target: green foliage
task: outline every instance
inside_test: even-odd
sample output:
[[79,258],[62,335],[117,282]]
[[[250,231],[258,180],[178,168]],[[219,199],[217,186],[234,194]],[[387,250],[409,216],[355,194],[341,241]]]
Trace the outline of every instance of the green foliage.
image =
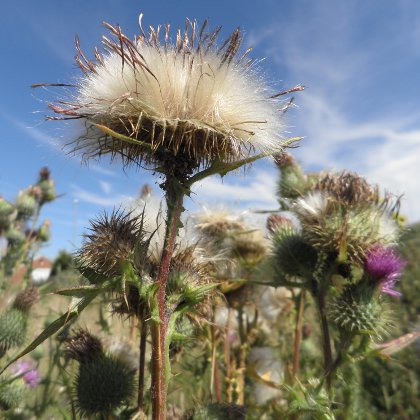
[[0,379],[0,410],[8,410],[19,407],[23,403],[25,394],[26,388],[24,381],[20,378],[11,378],[5,377]]
[[114,358],[102,354],[86,362],[80,362],[79,371],[75,380],[75,394],[77,407],[81,414],[88,417],[97,414],[109,414],[130,400],[134,392],[135,378],[134,374],[126,364]]
[[28,315],[20,310],[12,307],[0,316],[0,358],[4,356],[7,351],[11,348],[22,346],[26,338],[27,325],[28,321]]
[[186,417],[190,420],[245,420],[245,416],[246,412],[244,407],[233,404],[218,404],[214,403],[201,408],[196,409],[190,417]]

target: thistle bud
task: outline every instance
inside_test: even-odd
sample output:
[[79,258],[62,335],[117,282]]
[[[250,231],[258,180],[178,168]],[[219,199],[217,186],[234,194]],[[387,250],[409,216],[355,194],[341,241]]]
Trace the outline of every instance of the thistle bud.
[[50,226],[51,224],[49,220],[45,220],[39,228],[36,233],[37,239],[42,242],[47,242],[50,238]]
[[17,227],[13,225],[14,226],[10,226],[6,233],[6,238],[9,244],[13,246],[18,245],[24,242],[25,240],[25,234],[19,229]]
[[20,378],[13,379],[6,377],[0,379],[0,410],[10,410],[18,407],[24,400],[26,388],[24,380]]
[[367,335],[373,339],[378,339],[388,332],[390,321],[387,311],[378,299],[374,297],[371,290],[362,284],[352,285],[347,287],[338,298],[334,299],[330,306],[329,311],[330,318],[340,331],[348,335]]
[[28,318],[26,314],[19,310],[14,308],[13,307],[0,316],[0,358],[4,356],[9,349],[15,347],[19,347],[25,342]]
[[79,362],[79,370],[74,383],[76,398],[76,404],[82,416],[90,417],[97,415],[108,415],[129,401],[134,391],[134,376],[131,367],[121,359],[106,355],[103,351],[102,345],[98,339],[85,331],[79,331],[74,337],[67,339],[66,353],[68,357],[75,359]]
[[0,232],[7,230],[10,225],[11,219],[11,217],[15,209],[14,209],[13,205],[1,197],[0,198]]
[[275,234],[278,233],[282,234],[282,232],[289,233],[294,231],[293,222],[289,219],[281,215],[277,214],[273,214],[268,217],[266,225],[267,229],[271,234]]
[[0,316],[0,358],[4,356],[9,349],[15,347],[19,347],[24,343],[26,338],[29,310],[36,300],[38,296],[36,288],[30,287],[17,295],[11,308],[9,309]]
[[280,197],[294,199],[302,196],[307,191],[308,187],[307,178],[300,167],[291,155],[287,153],[285,153],[276,156],[275,161],[281,172],[281,178],[278,191]]
[[39,201],[41,205],[52,201],[56,198],[56,194],[53,180],[51,179],[43,179],[45,180],[40,180],[37,185],[41,192]]
[[317,260],[317,252],[314,247],[309,244],[298,234],[291,234],[277,239],[275,242],[275,251],[274,256],[276,265],[280,272],[291,276],[306,277],[310,276],[315,268]]
[[18,213],[18,218],[27,218],[31,217],[34,213],[36,208],[36,200],[34,195],[29,191],[22,191],[18,196],[16,200],[16,206]]

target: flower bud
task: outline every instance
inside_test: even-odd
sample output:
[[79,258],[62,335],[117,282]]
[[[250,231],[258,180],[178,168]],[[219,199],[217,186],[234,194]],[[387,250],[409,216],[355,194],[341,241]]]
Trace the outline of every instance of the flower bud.
[[98,339],[85,331],[81,331],[67,340],[66,354],[79,362],[79,370],[74,383],[76,395],[76,404],[82,416],[90,417],[97,415],[108,415],[129,401],[134,391],[134,377],[132,369],[125,361],[115,357],[108,356],[103,352],[102,345]]
[[306,277],[310,276],[315,268],[317,260],[317,252],[314,247],[309,244],[300,236],[296,234],[292,234],[290,235],[285,235],[281,238],[277,238],[275,241],[275,251],[274,253],[275,263],[280,272],[291,276]]
[[36,200],[34,195],[27,191],[22,191],[18,196],[16,200],[16,207],[18,211],[18,218],[27,218],[31,217],[34,213],[36,208]]
[[341,332],[350,335],[367,335],[374,339],[380,338],[387,333],[390,322],[388,315],[388,311],[383,306],[378,299],[373,296],[372,291],[360,284],[356,284],[345,288],[341,295],[332,302],[329,309],[329,314],[330,318]]
[[15,226],[13,225],[7,230],[6,234],[6,238],[9,244],[13,246],[18,245],[24,242],[25,240],[25,234],[19,229]]
[[281,178],[278,192],[281,197],[294,199],[300,197],[307,191],[308,187],[307,177],[303,172],[300,167],[290,154],[284,153],[277,156],[275,160],[281,172]]
[[7,351],[11,348],[20,346],[24,343],[26,336],[29,310],[38,297],[38,293],[36,287],[31,287],[24,290],[17,295],[11,308],[9,309],[0,316],[0,358],[4,356]]
[[24,401],[24,397],[26,389],[25,383],[22,378],[17,378],[13,380],[7,377],[3,377],[5,378],[0,378],[0,410],[9,410],[17,407]]
[[10,225],[11,220],[10,220],[12,215],[14,211],[14,206],[0,196],[0,232],[7,230]]
[[9,349],[15,347],[20,347],[24,342],[26,338],[26,334],[28,319],[28,315],[16,308],[11,308],[0,316],[0,358],[4,356]]
[[41,205],[42,204],[53,201],[56,197],[56,194],[53,180],[49,179],[44,179],[46,180],[40,180],[37,185],[37,187],[41,190],[40,201],[39,199]]
[[281,215],[277,214],[273,214],[268,217],[266,225],[268,231],[272,234],[278,234],[282,235],[283,233],[288,234],[294,231],[293,222],[289,219]]
[[50,237],[50,224],[51,224],[49,220],[45,220],[42,224],[37,231],[36,235],[38,240],[42,242],[46,242],[49,241]]

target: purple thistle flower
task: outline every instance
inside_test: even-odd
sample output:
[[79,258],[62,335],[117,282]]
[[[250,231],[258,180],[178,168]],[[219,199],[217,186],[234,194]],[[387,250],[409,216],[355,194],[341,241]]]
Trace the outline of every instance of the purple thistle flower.
[[14,374],[22,378],[26,385],[30,388],[37,386],[40,381],[39,371],[34,367],[34,363],[30,360],[20,360],[14,364],[11,369]]
[[367,254],[364,266],[365,271],[371,276],[382,292],[398,298],[402,295],[393,289],[393,288],[401,273],[405,263],[395,252],[392,248],[386,248],[379,246],[374,246]]

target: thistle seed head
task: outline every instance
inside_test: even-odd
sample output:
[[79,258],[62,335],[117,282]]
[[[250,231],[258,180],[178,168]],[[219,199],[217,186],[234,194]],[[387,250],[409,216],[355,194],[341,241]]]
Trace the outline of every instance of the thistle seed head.
[[256,266],[267,254],[268,250],[268,244],[261,231],[259,230],[252,230],[250,231],[246,231],[235,233],[232,238],[231,253],[233,258],[237,258],[246,265],[250,267]]
[[31,286],[17,294],[13,303],[13,307],[23,312],[27,313],[33,305],[39,298],[38,290],[35,286]]
[[[284,127],[279,101],[280,94],[274,94],[265,84],[252,59],[248,56],[250,49],[241,52],[242,35],[238,28],[219,46],[215,47],[221,27],[207,31],[207,20],[200,28],[195,21],[186,20],[185,30],[178,29],[175,34],[175,42],[171,41],[170,25],[150,27],[148,33],[143,30],[140,18],[140,33],[131,40],[121,32],[120,27],[104,23],[111,35],[103,38],[104,54],[95,49],[95,61],[88,60],[82,52],[76,38],[77,57],[76,61],[83,73],[76,86],[73,99],[49,104],[50,108],[57,116],[50,119],[82,119],[86,125],[86,133],[77,140],[73,150],[81,150],[86,158],[108,154],[121,157],[124,163],[156,164],[176,157],[178,168],[184,164],[186,173],[203,166],[208,166],[213,160],[233,161],[248,155],[255,150],[272,152],[281,149],[283,142],[281,135]],[[119,139],[108,130],[132,138],[130,142]],[[138,141],[146,143],[150,146],[147,151]]]
[[237,217],[233,216],[227,212],[219,211],[221,212],[208,212],[197,216],[198,223],[195,225],[195,229],[203,236],[205,240],[217,241],[222,239],[237,231],[242,231],[246,229],[244,222]]
[[344,171],[340,173],[328,173],[322,174],[313,188],[313,190],[319,191],[327,195],[331,196],[336,200],[350,205],[372,203],[376,203],[378,199],[378,190],[370,186],[364,178],[354,173]]
[[86,331],[81,329],[76,334],[65,339],[65,355],[69,358],[77,361],[82,364],[82,363],[86,363],[96,358],[100,357],[103,353],[103,348],[100,340]]
[[127,261],[134,265],[138,265],[142,263],[142,259],[147,251],[148,243],[145,237],[146,234],[143,228],[143,220],[142,215],[138,216],[134,216],[130,213],[127,214],[120,210],[114,210],[110,215],[105,213],[91,222],[90,234],[84,235],[85,239],[80,250],[77,252],[77,258],[80,266],[90,268],[101,274],[112,276],[119,274],[123,263]]

